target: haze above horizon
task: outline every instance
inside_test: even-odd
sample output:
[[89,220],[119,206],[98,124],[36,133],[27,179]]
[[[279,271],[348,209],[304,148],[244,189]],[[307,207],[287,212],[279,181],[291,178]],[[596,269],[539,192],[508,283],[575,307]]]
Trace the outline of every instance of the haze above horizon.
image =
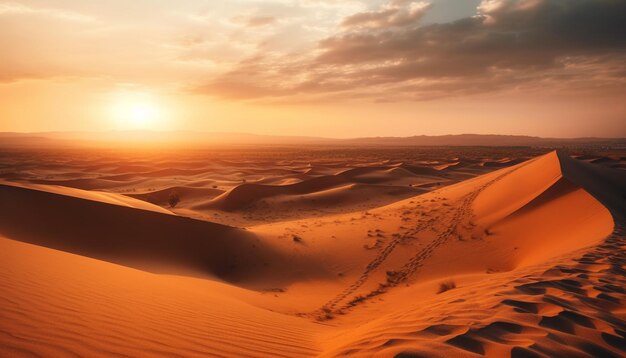
[[328,140],[346,140],[369,139],[404,139],[424,137],[424,138],[463,137],[499,137],[522,138],[545,139],[561,139],[565,140],[572,139],[624,139],[623,137],[617,136],[602,137],[598,136],[568,137],[546,137],[529,135],[513,134],[483,133],[468,133],[450,134],[430,135],[417,133],[413,134],[382,136],[378,135],[374,136],[348,137],[315,136],[301,135],[273,135],[245,132],[236,132],[232,131],[226,132],[184,130],[163,130],[141,129],[133,129],[131,130],[111,130],[89,131],[47,131],[25,132],[18,131],[6,132],[0,131],[0,137],[13,135],[22,136],[38,135],[64,138],[62,137],[88,138],[91,136],[99,136],[103,137],[121,135],[135,136],[139,137],[144,136],[182,135],[199,136],[206,135],[219,136],[266,137],[289,138],[306,138]]

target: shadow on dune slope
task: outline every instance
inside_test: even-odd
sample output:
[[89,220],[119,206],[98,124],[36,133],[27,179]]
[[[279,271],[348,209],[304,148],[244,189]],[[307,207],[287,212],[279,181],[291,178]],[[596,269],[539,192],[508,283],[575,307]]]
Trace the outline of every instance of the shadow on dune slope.
[[[228,281],[251,281],[262,275],[284,281],[290,281],[290,273],[283,269],[292,263],[285,255],[245,230],[218,224],[172,215],[38,190],[4,184],[0,184],[0,234],[21,241],[160,273],[176,273],[203,276],[215,276]],[[309,272],[315,272],[315,264],[309,263]]]

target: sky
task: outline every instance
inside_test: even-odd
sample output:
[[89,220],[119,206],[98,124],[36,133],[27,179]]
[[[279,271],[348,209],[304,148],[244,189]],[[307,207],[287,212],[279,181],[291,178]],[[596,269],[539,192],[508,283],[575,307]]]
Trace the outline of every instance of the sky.
[[232,0],[132,0],[85,1],[81,0],[0,1],[0,131],[35,132],[47,131],[178,130],[334,137],[434,135],[469,133],[534,135],[546,137],[626,137],[626,0]]

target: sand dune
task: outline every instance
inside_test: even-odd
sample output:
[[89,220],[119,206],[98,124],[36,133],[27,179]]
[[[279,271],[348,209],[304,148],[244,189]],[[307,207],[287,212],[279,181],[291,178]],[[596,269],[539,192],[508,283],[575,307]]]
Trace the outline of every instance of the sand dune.
[[322,356],[354,355],[452,357],[506,356],[519,357],[619,357],[625,354],[624,336],[623,303],[626,296],[623,288],[625,284],[623,266],[626,262],[623,254],[626,244],[623,229],[594,249],[544,264],[504,273],[492,273],[488,278],[466,277],[466,284],[456,278],[457,288],[425,298],[417,289],[406,288],[404,294],[413,298],[386,302],[390,307],[403,307],[380,312],[369,307],[369,315],[378,317],[337,335],[330,335],[327,347]]
[[[461,204],[452,216],[456,229],[446,231],[446,223],[432,240],[422,247],[401,266],[385,262],[402,255],[407,236],[401,236],[381,248],[381,253],[368,263],[365,270],[350,287],[322,307],[320,313],[344,324],[367,322],[364,326],[358,325],[335,338],[337,347],[328,349],[324,355],[355,354],[392,356],[403,353],[437,357],[486,355],[553,356],[620,356],[624,351],[623,323],[618,312],[612,312],[626,298],[621,287],[625,282],[623,264],[624,232],[618,229],[614,236],[579,260],[583,265],[569,261],[613,233],[613,221],[608,210],[584,190],[562,177],[556,152],[536,160],[439,191],[440,197],[451,201],[460,193]],[[462,218],[465,202],[475,207],[476,227]],[[520,180],[541,175],[547,174],[531,188],[519,188]],[[455,288],[438,296],[439,284],[453,281]],[[517,204],[490,202],[505,195]],[[485,220],[496,223],[484,233],[480,222]],[[610,282],[621,282],[606,288],[601,287]],[[435,223],[431,223],[421,230],[431,230]],[[436,213],[437,220],[448,215]],[[376,275],[376,271],[386,272],[386,276]],[[411,230],[410,236],[421,234]]]
[[224,191],[219,189],[200,187],[200,188],[181,186],[176,186],[158,190],[142,193],[130,193],[125,195],[162,206],[169,206],[169,198],[173,195],[177,195],[186,206],[191,201],[211,199],[223,193]]
[[159,206],[125,196],[107,192],[97,191],[89,191],[61,186],[33,184],[16,183],[0,181],[0,187],[8,191],[21,191],[36,191],[81,199],[95,202],[151,211],[167,214],[174,214],[169,211]]
[[608,208],[610,209],[614,217],[620,222],[626,221],[626,180],[626,173],[605,168],[590,165],[586,163],[580,163],[569,158],[563,153],[559,153],[559,159],[563,173],[575,183],[583,187]]
[[36,355],[44,357],[107,356],[199,357],[204,356],[274,356],[278,357],[309,356],[316,354],[315,343],[317,324],[295,317],[272,312],[246,303],[244,290],[213,281],[152,274],[54,250],[0,238],[0,335],[0,357],[24,357]]
[[[107,194],[104,198],[96,193],[74,189],[39,186],[35,187],[1,184],[0,189],[0,200],[4,203],[0,208],[0,234],[39,245],[162,273],[184,273],[196,276],[210,276],[233,281],[255,281],[258,273],[265,272],[269,281],[273,275],[280,281],[289,280],[289,276],[279,272],[287,263],[295,259],[283,255],[269,243],[244,230],[213,223],[176,216],[155,205],[117,194],[120,201],[110,199],[116,194]],[[315,272],[315,262],[308,262],[309,272]],[[121,200],[140,204],[134,208]]]
[[[315,165],[290,162],[291,170],[278,172],[274,179],[286,181],[290,175],[303,175],[297,183],[285,185],[238,183],[212,199],[222,188],[176,185],[121,195],[46,185],[3,183],[0,188],[0,355],[17,356],[127,355],[174,356],[413,356],[618,357],[626,354],[623,306],[626,299],[624,182],[621,171],[553,152],[523,162],[509,156],[491,161],[504,167],[460,182],[455,163],[463,163],[464,170],[481,172],[485,160],[432,160],[430,165],[376,161],[346,169],[331,162]],[[217,217],[288,211],[291,215],[244,229],[180,216],[210,210]],[[183,197],[181,208],[170,211],[140,199],[163,205],[174,189]],[[213,180],[208,172],[188,172],[181,181]],[[308,213],[328,207],[337,209],[312,218]],[[247,162],[238,168],[255,168]],[[269,177],[260,168],[258,177]],[[134,168],[146,172],[143,163]]]
[[[416,187],[387,185],[355,184],[350,184],[302,194],[287,194],[279,192],[256,200],[244,200],[242,207],[222,206],[217,206],[226,209],[244,209],[249,213],[264,213],[269,220],[283,218],[296,215],[300,217],[306,217],[307,213],[316,214],[330,214],[339,212],[365,210],[395,202],[404,198],[411,197],[427,191]],[[194,210],[201,210],[206,207],[215,207],[215,201],[193,207]]]
[[[298,229],[300,222],[259,226],[254,230],[265,234],[286,232],[286,228],[305,239],[316,235],[315,243],[310,243],[312,255],[331,252],[338,254],[324,257],[330,267],[342,267],[342,275],[356,277],[355,284],[328,302],[322,309],[340,313],[352,307],[364,297],[377,297],[402,283],[411,281],[417,273],[420,280],[431,280],[448,276],[511,270],[598,243],[612,231],[613,223],[610,213],[583,189],[575,188],[555,196],[545,190],[558,191],[559,162],[556,153],[529,162],[439,190],[373,210],[363,216],[342,216],[325,218],[314,228]],[[528,186],[520,192],[518,183],[536,176],[540,176],[534,187]],[[343,252],[353,252],[348,266]],[[551,241],[551,249],[539,244],[546,239]],[[374,249],[364,251],[358,248],[361,244]],[[578,240],[574,235],[577,229],[580,233]],[[551,214],[544,224],[544,215]],[[353,228],[356,222],[360,229]]]
[[[410,183],[421,182],[429,179],[437,170],[412,166],[400,165],[392,168],[370,166],[350,169],[334,175],[327,175],[315,177],[291,184],[285,185],[242,184],[208,202],[194,206],[196,210],[215,208],[228,211],[247,209],[253,209],[261,200],[265,199],[262,204],[269,205],[273,202],[297,202],[310,203],[315,200],[320,204],[319,209],[326,207],[340,206],[348,202],[362,202],[363,196],[356,196],[358,192],[367,192],[368,196],[375,198],[383,196],[391,190],[399,194],[396,200],[401,199],[409,194],[418,194],[420,189],[400,188],[399,185]],[[385,186],[368,186],[368,184],[380,184],[389,183]],[[346,196],[347,191],[355,194],[351,199]],[[292,207],[276,206],[272,207],[292,210]],[[415,177],[420,171],[422,175]],[[429,173],[427,177],[424,173]]]

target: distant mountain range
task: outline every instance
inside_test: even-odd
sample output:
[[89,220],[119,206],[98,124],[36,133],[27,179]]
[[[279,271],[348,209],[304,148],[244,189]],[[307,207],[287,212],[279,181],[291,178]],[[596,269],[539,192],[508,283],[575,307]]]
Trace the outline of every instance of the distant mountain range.
[[401,137],[381,137],[359,138],[345,140],[346,143],[352,143],[360,145],[425,146],[520,146],[543,147],[573,146],[580,145],[591,145],[626,146],[626,138],[546,138],[529,136],[509,135],[459,134],[461,135],[454,135],[428,136],[423,135],[419,136]]
[[529,136],[469,134],[433,136],[424,135],[405,137],[369,137],[344,139],[298,136],[275,136],[240,133],[196,132],[179,131],[175,132],[139,131],[111,131],[109,132],[50,132],[28,133],[0,132],[0,147],[37,147],[60,146],[83,146],[96,147],[112,145],[172,145],[190,147],[225,145],[283,145],[287,146],[298,145],[351,146],[503,146],[549,147],[601,146],[626,148],[626,138],[546,138]]

